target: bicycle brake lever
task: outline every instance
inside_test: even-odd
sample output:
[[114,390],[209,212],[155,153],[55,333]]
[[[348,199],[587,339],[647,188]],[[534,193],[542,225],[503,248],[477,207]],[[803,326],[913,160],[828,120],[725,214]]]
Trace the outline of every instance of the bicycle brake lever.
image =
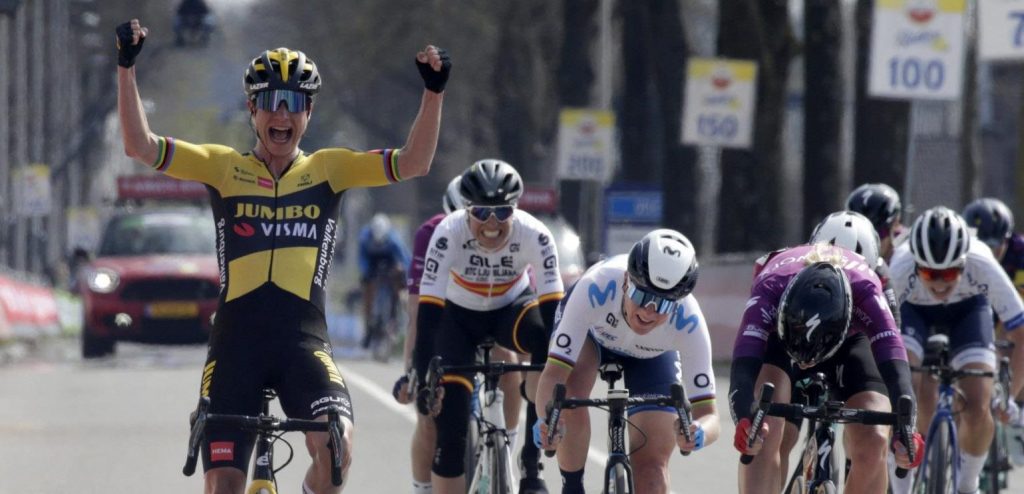
[[331,472],[331,481],[334,486],[341,486],[343,482],[343,458],[342,454],[343,436],[343,431],[344,427],[341,421],[340,410],[335,406],[331,406],[328,411],[328,429],[332,453],[331,458],[332,467]]
[[[562,408],[562,404],[566,396],[566,386],[563,384],[556,384],[553,393],[553,399],[547,406],[547,424],[548,428],[547,439],[548,444],[552,443],[557,432],[557,428]],[[545,457],[553,457],[557,451],[554,450],[544,450]]]
[[[685,441],[688,443],[692,441],[692,437],[690,432],[690,428],[692,423],[691,410],[691,405],[686,396],[684,388],[676,382],[670,388],[673,405],[676,409],[680,424],[680,432],[684,437]],[[692,452],[680,449],[681,455],[688,456]]]
[[190,433],[186,458],[186,462],[182,471],[185,476],[190,476],[194,474],[198,458],[200,444],[204,435],[210,401],[209,397],[200,397],[196,410],[190,415]]
[[[763,383],[757,409],[754,415],[747,437],[747,448],[752,447],[757,437],[769,409],[774,392],[774,384],[770,383]],[[741,463],[745,465],[753,462],[753,455],[745,454],[741,456]]]
[[[897,403],[897,422],[896,433],[900,436],[899,439],[907,449],[909,461],[913,465],[917,452],[913,450],[915,445],[912,439],[911,424],[913,419],[912,415],[913,411],[913,403],[909,396],[904,395],[900,397]],[[906,477],[908,470],[897,466],[894,474],[901,479]]]

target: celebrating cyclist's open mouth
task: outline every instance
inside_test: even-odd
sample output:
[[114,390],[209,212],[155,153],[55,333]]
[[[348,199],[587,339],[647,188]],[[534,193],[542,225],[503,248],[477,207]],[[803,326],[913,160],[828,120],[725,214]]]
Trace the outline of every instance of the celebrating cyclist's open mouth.
[[269,127],[269,137],[272,142],[283,144],[289,142],[294,132],[291,128],[273,127]]

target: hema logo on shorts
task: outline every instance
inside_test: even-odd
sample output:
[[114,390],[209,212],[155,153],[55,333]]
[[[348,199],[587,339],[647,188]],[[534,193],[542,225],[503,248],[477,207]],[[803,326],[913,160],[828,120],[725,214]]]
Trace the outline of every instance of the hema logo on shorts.
[[221,461],[233,461],[234,457],[234,442],[228,441],[223,441],[219,442],[210,442],[210,460],[214,462]]

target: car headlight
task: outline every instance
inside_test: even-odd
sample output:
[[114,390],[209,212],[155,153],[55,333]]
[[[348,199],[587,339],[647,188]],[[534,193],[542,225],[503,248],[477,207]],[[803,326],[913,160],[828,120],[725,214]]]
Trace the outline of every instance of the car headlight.
[[88,285],[91,290],[98,293],[111,293],[116,289],[120,281],[119,276],[115,271],[104,268],[100,268],[88,274]]

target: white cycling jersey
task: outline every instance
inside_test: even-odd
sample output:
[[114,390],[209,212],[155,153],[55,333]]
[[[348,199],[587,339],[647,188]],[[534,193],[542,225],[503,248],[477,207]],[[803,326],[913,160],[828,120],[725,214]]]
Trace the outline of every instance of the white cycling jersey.
[[891,280],[899,304],[906,302],[918,305],[935,305],[955,303],[980,294],[985,296],[993,309],[1009,330],[1024,324],[1024,304],[1010,279],[992,253],[989,247],[974,238],[970,243],[963,274],[947,300],[941,301],[934,297],[923,285],[917,272],[915,260],[907,242],[897,248],[893,256],[890,272]]
[[555,242],[546,226],[527,212],[517,209],[514,213],[508,240],[501,248],[491,251],[479,247],[468,225],[467,212],[461,209],[449,215],[435,228],[428,247],[420,289],[420,301],[443,304],[445,299],[470,310],[489,311],[504,307],[516,300],[531,284],[528,268],[532,266],[535,285],[539,301],[561,298],[563,291]]
[[549,358],[571,368],[575,364],[589,333],[602,348],[627,356],[643,359],[653,358],[670,351],[678,351],[688,398],[694,401],[714,395],[715,387],[710,339],[706,322],[695,297],[689,295],[680,300],[676,311],[667,322],[644,335],[636,334],[625,322],[622,310],[623,286],[627,270],[627,255],[618,255],[591,267],[576,284],[556,315],[554,335],[549,346]]

